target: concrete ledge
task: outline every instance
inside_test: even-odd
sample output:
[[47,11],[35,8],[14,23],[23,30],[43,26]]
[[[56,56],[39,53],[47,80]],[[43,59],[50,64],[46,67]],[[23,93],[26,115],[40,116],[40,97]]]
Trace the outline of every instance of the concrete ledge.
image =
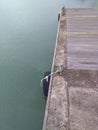
[[[51,77],[51,81],[49,91],[47,102],[45,114],[45,117],[43,126],[43,130],[63,130],[67,129],[68,125],[68,119],[67,102],[67,98],[66,83],[63,77],[56,75],[58,76]],[[66,12],[64,8],[61,13],[59,25],[58,30],[58,35],[57,35],[55,51],[54,56],[52,70],[53,71],[55,66],[57,66],[61,65],[66,66],[65,62],[66,52],[66,45],[65,47],[66,38],[64,34],[66,33],[66,26],[65,21],[66,23],[65,17]],[[64,17],[62,17],[63,15]]]

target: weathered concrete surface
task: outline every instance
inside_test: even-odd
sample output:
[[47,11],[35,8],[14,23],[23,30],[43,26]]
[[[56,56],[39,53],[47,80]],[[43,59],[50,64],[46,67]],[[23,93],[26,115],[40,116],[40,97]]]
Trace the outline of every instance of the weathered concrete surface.
[[67,31],[67,60],[68,68],[71,69],[91,70],[98,70],[98,9],[94,9],[96,8],[92,9],[71,9],[66,11]]
[[98,130],[98,89],[96,88],[86,88],[72,87],[70,88],[69,89],[69,105],[70,103],[69,110],[70,126],[70,130]]
[[[59,26],[59,30],[58,32],[55,50],[53,62],[52,71],[54,71],[56,65],[57,66],[62,65],[64,66],[64,70],[62,74],[62,75],[57,74],[57,75],[52,76],[49,91],[46,108],[44,122],[43,126],[43,130],[98,130],[98,71],[95,69],[93,70],[89,68],[88,70],[78,69],[71,69],[68,65],[68,57],[67,50],[71,48],[68,48],[68,42],[67,29],[67,25],[66,21],[67,17],[67,14],[71,14],[75,15],[75,11],[79,14],[83,12],[85,15],[85,11],[87,11],[89,15],[88,15],[90,18],[90,13],[95,14],[96,14],[98,18],[98,10],[96,9],[80,9],[80,13],[78,9],[62,9]],[[98,49],[98,46],[96,46],[96,49]],[[85,17],[83,14],[82,17]]]

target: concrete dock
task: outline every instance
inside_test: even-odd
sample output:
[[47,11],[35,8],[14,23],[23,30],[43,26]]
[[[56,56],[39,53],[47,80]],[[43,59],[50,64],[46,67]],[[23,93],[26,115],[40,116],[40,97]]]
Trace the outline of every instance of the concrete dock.
[[85,9],[67,9],[63,8],[61,12],[57,36],[55,49],[52,68],[52,72],[54,72],[58,66],[59,68],[62,64],[64,69],[61,73],[58,73],[52,76],[51,79],[48,96],[47,101],[43,126],[43,130],[98,130],[98,9],[91,9],[93,8]]

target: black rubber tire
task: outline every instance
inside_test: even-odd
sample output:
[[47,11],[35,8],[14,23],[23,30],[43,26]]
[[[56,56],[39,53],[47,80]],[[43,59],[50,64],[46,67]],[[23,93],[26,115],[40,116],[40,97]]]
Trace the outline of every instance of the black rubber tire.
[[60,19],[60,12],[58,15],[58,22]]
[[50,75],[49,77],[48,75],[52,72],[48,71],[44,73],[44,77],[45,77],[48,76],[48,80],[48,82],[45,78],[42,83],[43,85],[43,90],[44,96],[48,97],[46,96],[48,96],[48,92],[50,80]]

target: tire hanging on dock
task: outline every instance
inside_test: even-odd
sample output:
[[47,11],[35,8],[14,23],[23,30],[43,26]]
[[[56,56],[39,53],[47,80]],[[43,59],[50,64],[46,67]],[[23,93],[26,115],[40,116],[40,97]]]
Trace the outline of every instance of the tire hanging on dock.
[[58,15],[58,22],[60,19],[60,12]]
[[[51,72],[49,71],[48,71],[44,73],[44,79],[42,81],[42,85],[44,96],[48,97],[46,96],[48,96],[48,92],[50,81],[50,79],[51,75],[50,77]],[[45,78],[46,77],[48,78]]]

